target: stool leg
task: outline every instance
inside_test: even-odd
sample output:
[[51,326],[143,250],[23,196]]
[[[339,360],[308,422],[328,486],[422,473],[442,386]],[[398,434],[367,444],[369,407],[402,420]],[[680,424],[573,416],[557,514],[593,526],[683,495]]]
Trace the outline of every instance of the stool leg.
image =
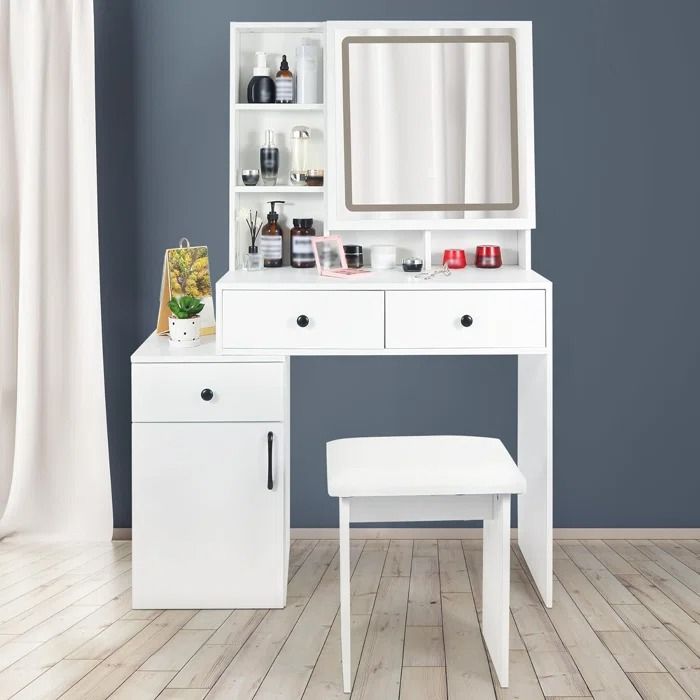
[[350,503],[347,498],[339,498],[339,525],[340,603],[341,631],[341,651],[343,682],[343,689],[345,693],[350,693],[352,688],[351,673],[351,621],[350,598],[350,558],[349,525]]
[[483,602],[482,619],[483,635],[501,687],[508,688],[509,640],[509,599],[510,577],[510,494],[494,496],[494,516],[492,520],[485,520],[483,524]]

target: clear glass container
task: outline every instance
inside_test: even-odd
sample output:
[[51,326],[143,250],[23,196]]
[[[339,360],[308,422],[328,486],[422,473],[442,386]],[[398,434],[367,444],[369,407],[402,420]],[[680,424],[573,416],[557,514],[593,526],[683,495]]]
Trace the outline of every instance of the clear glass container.
[[308,170],[308,156],[310,133],[309,127],[303,126],[294,126],[291,132],[291,153],[290,182],[295,185],[302,185],[306,184],[306,178]]
[[258,250],[258,246],[249,246],[248,251],[244,258],[244,269],[248,271],[254,271],[263,270],[264,264],[263,255]]

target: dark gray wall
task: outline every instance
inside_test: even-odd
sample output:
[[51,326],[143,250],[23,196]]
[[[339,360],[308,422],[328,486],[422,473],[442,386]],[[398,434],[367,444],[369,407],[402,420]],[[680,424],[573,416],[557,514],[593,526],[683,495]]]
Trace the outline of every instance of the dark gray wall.
[[[697,212],[700,195],[700,100],[696,30],[700,23],[700,4],[693,0],[587,0],[574,3],[558,0],[384,1],[271,0],[254,2],[170,0],[96,0],[98,173],[105,359],[115,526],[130,526],[130,425],[129,354],[154,327],[163,250],[184,234],[209,245],[214,277],[224,273],[227,259],[228,101],[229,20],[414,19],[533,19],[538,223],[533,246],[534,267],[555,282],[555,526],[700,527],[697,444],[699,360],[700,239]],[[299,358],[293,361],[292,522],[294,526],[330,526],[336,522],[335,504],[325,494],[324,442],[334,437],[376,434],[460,432],[501,436],[515,455],[515,364],[511,358]],[[339,378],[347,378],[343,405],[326,397]]]

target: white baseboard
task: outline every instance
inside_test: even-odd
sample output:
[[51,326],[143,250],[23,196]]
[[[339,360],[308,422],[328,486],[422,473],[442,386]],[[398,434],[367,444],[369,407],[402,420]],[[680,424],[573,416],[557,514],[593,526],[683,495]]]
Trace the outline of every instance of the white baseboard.
[[[700,528],[554,528],[554,538],[560,540],[625,539],[700,539]],[[481,528],[352,528],[352,537],[359,539],[479,539],[483,536]],[[338,539],[337,528],[291,528],[291,539]],[[113,540],[131,540],[131,528],[114,528]],[[517,530],[513,529],[510,534],[513,539],[517,539]]]
[[[554,538],[559,540],[628,539],[700,539],[700,528],[554,528]],[[482,528],[357,528],[353,527],[351,531],[354,538],[361,539],[482,539]],[[338,537],[338,528],[291,528],[291,539],[334,539]],[[510,533],[513,539],[517,539],[517,529],[513,528]]]

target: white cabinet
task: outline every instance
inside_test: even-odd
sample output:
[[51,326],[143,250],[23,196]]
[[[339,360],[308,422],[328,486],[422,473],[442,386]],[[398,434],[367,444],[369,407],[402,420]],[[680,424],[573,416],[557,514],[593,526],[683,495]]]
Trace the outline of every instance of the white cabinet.
[[[133,605],[137,608],[220,608],[279,607],[284,604],[285,537],[284,516],[285,508],[284,437],[278,423],[138,423],[133,425]],[[268,434],[273,444],[268,462]],[[268,488],[268,470],[271,474],[272,488]]]
[[289,537],[288,438],[288,388],[289,366],[287,360],[256,362],[214,356],[213,337],[191,351],[169,351],[167,338],[150,337],[132,358],[133,423],[132,428],[132,470],[133,608],[272,608],[285,606]]

